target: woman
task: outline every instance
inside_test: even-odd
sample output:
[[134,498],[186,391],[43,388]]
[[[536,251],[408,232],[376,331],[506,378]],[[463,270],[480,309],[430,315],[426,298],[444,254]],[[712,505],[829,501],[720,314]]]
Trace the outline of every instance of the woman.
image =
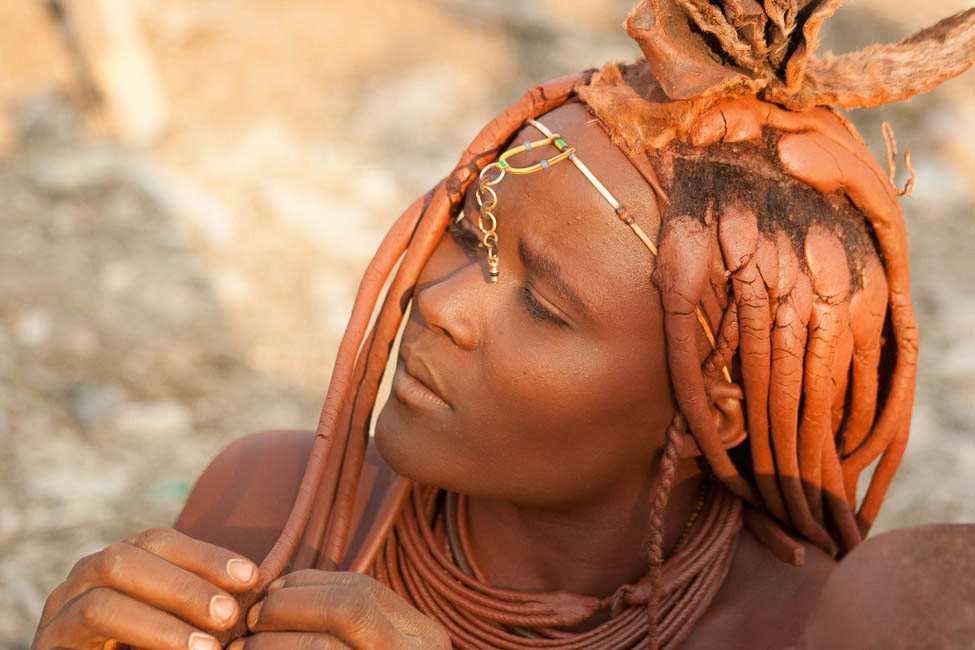
[[[910,300],[905,233],[897,193],[848,122],[828,107],[866,107],[909,97],[967,69],[974,59],[975,10],[955,16],[899,44],[836,58],[812,59],[819,28],[839,2],[723,2],[644,0],[626,22],[647,61],[559,79],[534,89],[481,132],[451,175],[399,217],[367,270],[337,360],[317,433],[271,432],[240,440],[218,456],[200,479],[174,529],[147,531],[82,560],[47,601],[35,648],[128,644],[155,648],[214,648],[231,639],[233,648],[334,647],[522,647],[781,648],[794,644],[836,559],[857,545],[870,528],[907,443],[918,339]],[[376,393],[397,331],[409,306],[392,393],[375,422],[375,447],[367,444]],[[381,288],[398,263],[374,326],[365,334]],[[866,492],[858,496],[858,474],[880,459]]]

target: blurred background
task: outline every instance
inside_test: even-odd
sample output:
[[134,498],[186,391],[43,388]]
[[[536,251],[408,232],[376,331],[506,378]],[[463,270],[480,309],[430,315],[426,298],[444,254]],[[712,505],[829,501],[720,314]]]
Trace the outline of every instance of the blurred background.
[[[621,27],[632,0],[420,0],[329,2],[318,0],[0,0],[0,612],[0,648],[28,648],[44,599],[77,559],[135,531],[172,522],[196,476],[227,441],[247,433],[278,427],[313,428],[360,274],[389,224],[408,203],[443,176],[478,129],[532,84],[557,75],[639,55]],[[926,96],[852,117],[881,159],[880,123],[892,121],[902,147],[911,148],[919,179],[915,195],[904,202],[912,241],[914,292],[924,341],[911,443],[876,530],[923,522],[975,520],[975,295],[969,286],[975,267],[975,71]],[[842,52],[876,41],[894,41],[971,4],[961,0],[902,3],[861,0],[846,7],[829,23],[822,48]]]

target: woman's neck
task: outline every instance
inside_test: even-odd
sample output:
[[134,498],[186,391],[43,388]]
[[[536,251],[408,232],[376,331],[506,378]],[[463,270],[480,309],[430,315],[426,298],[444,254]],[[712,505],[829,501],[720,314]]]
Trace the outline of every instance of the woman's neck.
[[[653,477],[641,477],[639,481],[620,486],[600,498],[569,508],[551,509],[525,506],[503,501],[470,497],[467,508],[473,558],[493,586],[525,591],[564,591],[602,597],[612,594],[620,585],[635,582],[647,573],[650,532],[650,506],[654,484]],[[689,464],[689,469],[680,472],[664,517],[664,556],[675,546],[696,505],[702,478]]]

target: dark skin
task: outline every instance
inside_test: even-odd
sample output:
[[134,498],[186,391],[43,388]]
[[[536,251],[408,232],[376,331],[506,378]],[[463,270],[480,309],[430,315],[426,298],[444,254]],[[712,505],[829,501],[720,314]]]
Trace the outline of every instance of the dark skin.
[[[468,495],[475,556],[493,584],[523,590],[566,590],[603,597],[646,573],[650,498],[666,428],[674,413],[665,353],[660,297],[651,280],[653,256],[573,165],[567,162],[531,176],[508,176],[498,187],[499,283],[486,282],[484,254],[464,247],[465,233],[447,233],[419,278],[403,340],[396,384],[402,386],[405,361],[440,393],[447,405],[420,405],[395,390],[380,414],[376,428],[377,468]],[[202,476],[176,525],[187,537],[165,530],[150,534],[145,555],[128,552],[139,537],[105,550],[87,563],[104,569],[86,573],[77,569],[59,589],[77,600],[51,594],[34,647],[97,647],[108,638],[148,647],[185,648],[195,630],[230,628],[240,611],[218,624],[208,612],[215,590],[242,591],[252,583],[229,583],[225,577],[228,558],[244,556],[258,562],[274,542],[288,514],[310,444],[310,434],[278,433],[244,439],[221,454]],[[289,576],[249,613],[251,628],[262,632],[233,647],[293,648],[298,634],[325,647],[444,647],[443,629],[377,582],[341,572],[311,571]],[[810,545],[801,569],[781,563],[743,531],[728,578],[685,648],[783,647],[795,641],[833,562]],[[541,119],[578,149],[582,158],[652,238],[659,228],[660,212],[648,185],[580,104],[568,104]],[[701,477],[694,457],[683,458],[665,521],[664,550],[672,549],[695,505]],[[728,445],[740,440],[744,428],[737,387],[719,381],[709,388],[713,414]],[[519,242],[551,259],[585,306],[568,299],[550,279],[527,268],[519,252]],[[154,634],[169,641],[131,640],[133,621],[152,620]],[[468,232],[476,237],[476,212],[467,198]],[[188,589],[194,596],[176,612],[171,600]],[[199,566],[184,566],[191,554],[209,558]],[[515,141],[542,137],[529,127]],[[165,537],[164,553],[152,541]],[[708,345],[701,335],[702,359]]]
[[823,589],[822,595],[805,628],[798,650],[911,650],[919,648],[937,648],[943,650],[970,648],[975,634],[975,584],[970,577],[975,566],[975,524],[929,524],[891,531],[869,539],[855,549],[832,574]]

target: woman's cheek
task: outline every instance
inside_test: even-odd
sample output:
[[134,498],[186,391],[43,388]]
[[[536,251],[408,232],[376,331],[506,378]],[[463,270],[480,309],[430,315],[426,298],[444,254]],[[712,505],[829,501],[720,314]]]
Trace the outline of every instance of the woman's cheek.
[[491,362],[485,366],[485,381],[498,394],[497,399],[513,417],[522,419],[526,424],[531,421],[555,425],[576,419],[579,413],[586,413],[598,404],[600,389],[606,374],[602,366],[604,361],[598,351],[589,350],[551,344],[555,337],[551,336],[533,345],[526,336],[523,344],[503,353],[496,352],[489,355]]

